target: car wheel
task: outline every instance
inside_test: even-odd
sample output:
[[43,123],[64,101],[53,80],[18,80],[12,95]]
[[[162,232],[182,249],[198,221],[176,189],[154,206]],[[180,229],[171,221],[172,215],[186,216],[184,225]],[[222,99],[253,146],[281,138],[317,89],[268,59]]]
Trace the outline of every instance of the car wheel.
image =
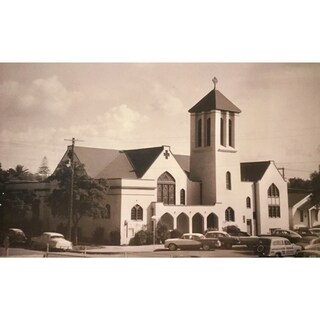
[[171,245],[170,243],[168,247],[170,251],[174,251],[177,250],[177,246],[175,244],[171,243]]
[[208,251],[210,250],[210,245],[209,244],[205,244],[202,246],[203,250]]
[[276,253],[275,257],[282,257],[281,253],[277,252],[279,253]]
[[232,248],[232,244],[228,244],[230,243],[226,244],[225,245],[226,250],[227,249],[231,249]]

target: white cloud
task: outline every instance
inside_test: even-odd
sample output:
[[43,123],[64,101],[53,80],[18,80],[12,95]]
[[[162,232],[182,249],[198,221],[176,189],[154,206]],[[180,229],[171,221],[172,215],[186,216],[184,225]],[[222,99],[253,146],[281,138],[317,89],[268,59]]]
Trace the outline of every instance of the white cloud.
[[146,116],[130,108],[126,104],[122,104],[114,107],[110,111],[106,112],[103,116],[98,118],[99,125],[103,127],[105,131],[113,136],[116,135],[125,135],[134,131],[135,129],[150,119]]
[[65,114],[75,101],[81,97],[81,93],[74,91],[68,91],[59,80],[57,76],[53,76],[45,79],[37,79],[27,84],[19,83],[15,81],[8,81],[0,84],[0,108],[5,116],[22,116],[22,117],[39,115],[46,113],[53,115],[61,116]]

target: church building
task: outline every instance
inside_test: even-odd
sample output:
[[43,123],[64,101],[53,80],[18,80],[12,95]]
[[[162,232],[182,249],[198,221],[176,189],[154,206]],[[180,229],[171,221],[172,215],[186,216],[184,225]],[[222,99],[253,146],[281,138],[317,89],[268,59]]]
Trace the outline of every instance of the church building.
[[[289,228],[287,184],[273,161],[240,163],[240,151],[237,147],[237,120],[240,115],[241,110],[216,89],[216,81],[214,81],[215,88],[211,91],[189,110],[191,135],[190,144],[190,156],[176,154],[168,145],[132,150],[116,150],[81,147],[74,147],[74,160],[84,164],[88,176],[97,179],[103,178],[108,180],[109,191],[104,203],[109,211],[108,217],[104,219],[83,218],[80,223],[81,232],[85,236],[91,235],[97,227],[102,228],[107,242],[111,232],[119,231],[120,235],[120,243],[124,245],[129,244],[131,238],[140,230],[153,230],[155,224],[160,222],[166,224],[169,229],[177,229],[181,232],[203,232],[208,228],[215,228],[219,230],[228,225],[233,224],[253,235],[267,233],[273,228]],[[54,230],[58,222],[52,217],[46,216],[47,226]],[[67,160],[70,146],[61,161]]]

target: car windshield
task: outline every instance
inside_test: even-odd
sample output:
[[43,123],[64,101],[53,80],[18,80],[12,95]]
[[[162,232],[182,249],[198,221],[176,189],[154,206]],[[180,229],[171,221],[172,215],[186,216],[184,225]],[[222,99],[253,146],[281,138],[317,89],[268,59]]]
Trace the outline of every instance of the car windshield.
[[60,235],[54,235],[49,238],[53,239],[64,239],[64,236]]

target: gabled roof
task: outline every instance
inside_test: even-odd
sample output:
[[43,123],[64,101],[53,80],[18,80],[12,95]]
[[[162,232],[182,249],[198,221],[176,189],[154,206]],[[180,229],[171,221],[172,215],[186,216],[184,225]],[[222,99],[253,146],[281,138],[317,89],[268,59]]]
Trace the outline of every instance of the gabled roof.
[[288,196],[288,203],[289,207],[292,207],[311,194],[309,193],[292,193],[289,189]]
[[254,162],[242,163],[240,164],[241,168],[241,181],[247,181],[256,182],[260,180],[263,176],[268,168],[271,162],[272,161],[262,161],[260,162]]
[[188,174],[190,171],[190,156],[186,155],[174,155],[174,157],[182,169]]
[[157,147],[140,149],[130,150],[125,150],[123,151],[127,157],[132,166],[134,171],[139,179],[140,179],[151,166],[156,159],[160,154],[163,150],[164,148],[163,146],[161,147]]
[[[90,177],[98,179],[101,178],[117,178],[132,179],[141,178],[151,166],[164,149],[164,146],[130,150],[119,151],[119,150],[84,147],[75,146],[74,151],[76,161],[77,160],[84,165],[86,172]],[[176,160],[182,169],[188,174],[189,170],[190,157],[185,155],[173,155]],[[62,161],[68,158],[68,149],[62,159]]]
[[96,178],[101,171],[117,157],[119,156],[119,150],[84,147],[75,146],[74,153],[81,163],[85,165],[85,169],[88,175],[93,178]]
[[239,113],[242,111],[237,107],[219,91],[214,89],[211,91],[196,104],[188,111],[191,113],[197,113],[215,110],[227,111],[235,113]]

